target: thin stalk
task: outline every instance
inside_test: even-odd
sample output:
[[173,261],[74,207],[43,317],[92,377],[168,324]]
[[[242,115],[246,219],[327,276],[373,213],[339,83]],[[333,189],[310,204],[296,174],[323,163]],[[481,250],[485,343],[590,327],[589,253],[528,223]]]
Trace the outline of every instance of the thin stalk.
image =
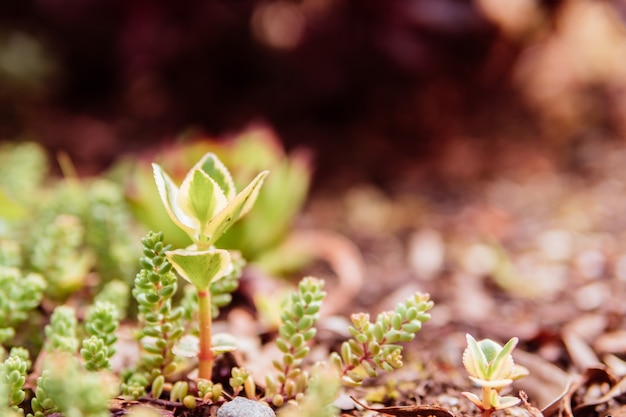
[[493,414],[493,410],[491,406],[491,388],[487,387],[482,387],[482,398],[483,408],[481,411],[481,417],[489,417]]
[[207,380],[211,381],[214,358],[211,344],[212,338],[211,294],[209,288],[205,290],[198,290],[199,316],[199,350],[198,354],[199,366],[199,372],[198,377]]

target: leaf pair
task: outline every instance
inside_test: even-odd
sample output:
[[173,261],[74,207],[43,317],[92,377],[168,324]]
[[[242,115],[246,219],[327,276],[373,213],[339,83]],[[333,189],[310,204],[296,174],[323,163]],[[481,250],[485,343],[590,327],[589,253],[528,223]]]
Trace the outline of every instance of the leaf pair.
[[187,174],[180,187],[177,187],[167,173],[157,164],[153,164],[153,172],[158,191],[166,210],[172,221],[189,235],[194,242],[200,246],[207,248],[214,244],[221,235],[229,229],[232,224],[251,209],[257,197],[264,179],[269,171],[264,171],[258,174],[249,185],[238,194],[231,174],[214,153],[207,153]]

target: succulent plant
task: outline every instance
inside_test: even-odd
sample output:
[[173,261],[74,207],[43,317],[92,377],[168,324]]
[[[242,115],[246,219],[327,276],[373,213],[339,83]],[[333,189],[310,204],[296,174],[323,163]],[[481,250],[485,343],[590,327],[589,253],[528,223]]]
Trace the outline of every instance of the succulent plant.
[[299,282],[298,290],[293,293],[281,314],[281,325],[279,329],[279,336],[276,340],[276,345],[282,353],[282,361],[275,360],[273,364],[278,371],[276,378],[268,375],[266,379],[266,399],[276,406],[281,406],[284,402],[303,395],[307,388],[309,374],[301,368],[301,364],[309,352],[310,348],[308,343],[316,334],[315,325],[319,318],[321,305],[326,294],[323,290],[324,281],[311,277],[307,277]]
[[512,338],[503,346],[490,339],[476,341],[471,334],[466,334],[467,346],[463,354],[463,363],[472,381],[482,389],[481,397],[469,392],[461,393],[481,410],[483,417],[488,417],[495,411],[514,406],[520,403],[520,398],[509,396],[501,396],[500,392],[505,388],[511,385],[513,381],[528,375],[528,369],[514,363],[512,352],[518,342],[518,338]]
[[340,353],[332,352],[330,361],[341,377],[343,383],[350,386],[357,386],[361,384],[365,377],[376,377],[379,370],[390,371],[402,367],[402,347],[398,343],[411,341],[422,327],[422,323],[430,319],[430,315],[426,312],[433,307],[434,303],[429,299],[429,295],[418,292],[397,305],[395,310],[381,313],[377,316],[376,321],[372,323],[368,314],[362,313],[352,315],[352,325],[349,330],[353,337],[342,344]]
[[257,197],[267,171],[260,172],[241,192],[237,193],[231,174],[214,153],[207,153],[187,174],[179,188],[158,164],[153,164],[154,178],[163,204],[171,220],[189,236],[194,243],[190,248],[166,251],[165,255],[179,275],[196,287],[198,296],[199,342],[198,358],[199,364],[198,378],[211,380],[213,364],[215,355],[212,349],[212,302],[211,285],[229,275],[234,268],[229,251],[216,249],[213,245],[237,220],[251,209]]

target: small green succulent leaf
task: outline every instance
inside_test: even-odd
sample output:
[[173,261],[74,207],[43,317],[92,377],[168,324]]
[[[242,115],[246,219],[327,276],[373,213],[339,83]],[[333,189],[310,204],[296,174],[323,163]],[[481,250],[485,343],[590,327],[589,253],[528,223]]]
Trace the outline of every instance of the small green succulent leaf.
[[476,340],[470,334],[466,334],[467,346],[463,354],[462,359],[463,364],[469,374],[479,379],[487,380],[489,367],[488,361]]
[[192,251],[184,249],[179,249],[165,252],[167,258],[178,273],[186,280],[195,286],[198,290],[203,291],[208,289],[211,283],[221,278],[228,272],[231,267],[231,261],[230,254],[227,250],[211,249],[203,251]]
[[226,198],[229,201],[235,198],[236,192],[235,184],[229,171],[214,153],[209,152],[198,162],[194,168],[198,168],[205,172],[206,174],[216,182],[222,191]]
[[182,211],[190,217],[195,218],[200,225],[200,229],[204,229],[205,226],[213,216],[224,208],[227,203],[227,199],[222,190],[213,178],[199,168],[195,168],[190,171],[182,183],[178,194],[177,201],[178,205]]
[[500,389],[509,385],[514,381],[511,379],[506,379],[488,380],[476,378],[472,376],[469,376],[469,379],[477,385],[481,387],[485,387],[489,388]]
[[225,232],[241,217],[245,215],[252,207],[256,200],[262,184],[269,171],[263,171],[256,176],[251,183],[232,199],[228,203],[225,208],[218,213],[212,218],[203,232],[208,240],[208,244],[212,244]]
[[197,221],[183,212],[178,204],[178,199],[179,189],[165,171],[157,164],[153,163],[152,165],[155,182],[161,199],[167,213],[173,222],[190,236],[194,236],[197,225]]
[[[514,366],[513,358],[511,353],[517,344],[519,338],[513,337],[501,348],[499,350],[491,362],[489,368],[489,379],[499,379],[508,378],[512,371]],[[494,342],[494,343],[498,348],[500,346]]]
[[515,380],[516,380],[529,375],[529,370],[523,366],[516,364],[514,364],[513,368],[509,376],[510,379]]
[[502,346],[496,342],[490,339],[484,339],[477,342],[481,351],[482,351],[487,361],[490,365],[495,359],[498,354],[502,349]]
[[497,399],[498,398],[496,401],[497,404],[492,404],[493,408],[497,410],[500,410],[518,405],[521,401],[521,399],[516,397],[510,396],[499,397],[496,392]]
[[462,392],[461,394],[469,400],[480,409],[484,408],[483,407],[482,400],[476,395],[470,392]]

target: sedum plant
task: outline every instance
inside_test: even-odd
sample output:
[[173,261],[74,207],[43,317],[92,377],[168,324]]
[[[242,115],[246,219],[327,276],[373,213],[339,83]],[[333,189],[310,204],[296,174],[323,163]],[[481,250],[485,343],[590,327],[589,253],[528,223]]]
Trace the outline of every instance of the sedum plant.
[[[15,326],[25,321],[29,316],[30,312],[36,308],[41,302],[46,285],[46,283],[41,275],[33,273],[29,273],[24,275],[20,269],[13,267],[9,267],[0,265],[0,346],[7,341],[13,338],[15,334]],[[2,350],[0,347],[0,358]]]
[[[397,305],[395,310],[381,313],[373,324],[369,320],[369,315],[363,313],[352,315],[353,326],[348,329],[353,337],[342,344],[341,353],[332,352],[329,359],[330,367],[325,367],[318,363],[314,368],[326,379],[329,369],[335,372],[336,381],[349,386],[359,386],[366,377],[376,377],[379,370],[390,371],[402,367],[402,347],[398,343],[411,341],[430,316],[427,312],[432,308],[433,304],[428,295],[418,292]],[[278,337],[275,343],[283,355],[282,361],[274,361],[274,366],[278,371],[276,378],[270,376],[266,377],[266,385],[265,400],[280,408],[285,402],[300,403],[312,388],[310,374],[302,369],[302,364],[309,351],[309,343],[316,333],[315,325],[319,317],[319,311],[324,298],[323,281],[312,277],[306,277],[301,281],[297,291],[291,295],[289,302],[282,310]],[[331,391],[324,391],[326,396]]]
[[520,398],[509,396],[501,396],[500,392],[505,388],[511,385],[513,381],[528,375],[528,369],[514,363],[512,353],[518,342],[518,338],[512,338],[503,346],[489,339],[476,341],[470,334],[466,334],[467,346],[463,354],[463,363],[473,383],[481,387],[482,392],[480,397],[470,392],[461,393],[480,409],[482,417],[490,417],[494,411],[514,406],[520,403]]
[[77,321],[74,309],[66,305],[62,305],[55,308],[50,319],[50,323],[46,326],[44,330],[46,337],[46,342],[43,348],[50,353],[65,353],[71,355],[76,353],[79,345],[79,341],[76,335],[77,329]]
[[[41,385],[42,389],[41,402],[43,408],[53,405],[53,409],[58,411],[65,417],[110,417],[109,400],[117,394],[118,382],[107,372],[90,372],[81,367],[75,357],[62,353],[57,353],[50,358],[42,376],[47,381]],[[49,414],[50,410],[38,411],[39,406],[35,407],[35,400],[33,399],[33,409],[36,417]]]
[[[131,281],[138,252],[132,232],[130,211],[121,186],[105,179],[79,179],[67,157],[59,157],[59,162],[66,177],[60,179],[50,175],[44,150],[32,142],[12,145],[5,144],[0,147],[0,174],[0,239],[2,243],[0,264],[20,268],[24,273],[37,272],[46,280],[46,296],[56,301],[63,301],[87,284],[101,288],[105,283],[115,279]],[[21,259],[14,258],[7,264],[6,241],[17,242],[16,252],[21,253]]]
[[115,333],[119,325],[118,316],[118,309],[113,303],[100,301],[94,304],[87,313],[85,324],[85,328],[90,337],[84,339],[80,353],[84,361],[84,365],[87,370],[94,371],[111,368],[110,359],[116,351],[114,345],[118,338]]
[[141,270],[137,273],[132,293],[138,303],[139,319],[143,325],[140,335],[141,344],[143,351],[138,368],[143,372],[152,373],[146,382],[150,382],[158,375],[168,375],[175,370],[173,348],[183,335],[184,329],[182,321],[183,311],[182,307],[174,307],[172,303],[173,297],[177,290],[177,279],[164,253],[171,247],[163,243],[163,234],[151,232],[141,239],[144,255],[140,260]]
[[63,299],[80,288],[84,283],[85,278],[93,261],[90,253],[85,251],[82,247],[85,231],[80,219],[76,216],[68,214],[60,214],[42,230],[34,245],[30,259],[32,268],[37,272],[45,276],[48,283],[47,290],[48,295],[56,299]]
[[323,290],[324,281],[311,277],[306,277],[299,283],[298,290],[291,295],[289,303],[283,310],[281,314],[281,320],[282,324],[279,328],[279,336],[275,342],[282,354],[282,361],[274,361],[273,365],[279,371],[275,379],[268,375],[266,379],[266,398],[276,406],[281,406],[284,402],[302,395],[306,390],[309,377],[308,372],[301,370],[301,364],[310,350],[308,343],[316,334],[315,324],[317,323],[322,302],[326,294]]
[[158,164],[153,164],[153,171],[158,191],[167,212],[172,221],[187,234],[194,244],[189,248],[164,252],[179,275],[196,287],[198,298],[199,340],[198,358],[199,366],[198,378],[211,380],[214,357],[211,340],[212,314],[211,285],[229,274],[233,268],[229,251],[213,248],[215,243],[237,220],[251,209],[257,197],[267,171],[261,172],[241,192],[237,193],[231,174],[215,154],[207,153],[187,174],[179,188]]
[[[50,318],[50,322],[45,328],[46,341],[44,348],[46,354],[63,360],[72,359],[78,348],[79,342],[76,336],[77,321],[74,310],[68,306],[62,305],[55,308]],[[37,386],[34,392],[35,394],[31,401],[31,406],[34,414],[28,416],[43,417],[60,410],[55,400],[50,393],[53,391],[58,383],[58,379],[56,363],[52,366],[46,366],[37,380]],[[50,361],[46,361],[46,365],[51,365]]]
[[34,414],[29,414],[29,417],[43,417],[60,411],[58,407],[50,396],[49,393],[53,384],[56,382],[52,377],[53,374],[51,369],[44,369],[37,380],[37,385],[34,392],[35,396],[31,399],[31,407]]
[[24,385],[26,380],[27,372],[31,365],[29,358],[29,354],[26,349],[18,347],[12,348],[8,358],[2,363],[0,363],[0,386],[2,386],[3,396],[0,403],[4,402],[6,411],[10,411],[18,415],[23,416],[23,411],[18,406],[24,401],[26,394],[24,390]]
[[368,314],[360,313],[351,315],[352,325],[349,330],[353,337],[342,344],[340,354],[335,352],[331,354],[330,361],[341,377],[342,383],[351,386],[357,386],[361,384],[365,377],[377,377],[379,370],[390,371],[400,368],[403,364],[402,359],[402,347],[398,343],[411,341],[422,326],[431,316],[426,312],[433,307],[434,303],[429,300],[429,295],[418,292],[397,305],[395,310],[383,312],[378,315],[375,322],[371,322]]
[[113,304],[117,310],[117,315],[120,320],[126,317],[127,315],[129,304],[131,291],[129,285],[123,281],[115,279],[105,284],[102,289],[94,298],[94,302],[107,302]]

